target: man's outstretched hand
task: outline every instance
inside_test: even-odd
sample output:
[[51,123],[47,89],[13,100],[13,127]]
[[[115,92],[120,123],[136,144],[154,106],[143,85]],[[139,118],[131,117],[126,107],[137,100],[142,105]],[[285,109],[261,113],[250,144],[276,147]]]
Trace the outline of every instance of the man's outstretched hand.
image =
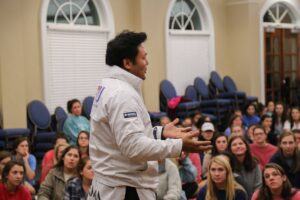
[[193,139],[198,136],[199,132],[198,130],[194,131],[191,131],[191,127],[184,128],[180,128],[176,127],[177,123],[178,125],[179,119],[177,118],[171,122],[164,127],[163,135],[165,138],[182,139],[183,142],[182,151],[189,152],[199,152],[208,150],[212,148],[211,143],[210,141],[200,141]]
[[183,128],[179,128],[175,126],[179,123],[179,119],[177,117],[176,119],[169,123],[164,127],[164,129],[163,134],[162,132],[164,138],[170,138],[177,139],[181,138],[187,133],[191,131],[191,127]]
[[199,152],[206,151],[212,148],[211,142],[209,141],[200,141],[193,139],[196,137],[198,137],[199,133],[199,131],[193,131],[189,133],[186,133],[182,138],[182,143],[183,141],[182,147],[182,151],[193,153],[197,153]]

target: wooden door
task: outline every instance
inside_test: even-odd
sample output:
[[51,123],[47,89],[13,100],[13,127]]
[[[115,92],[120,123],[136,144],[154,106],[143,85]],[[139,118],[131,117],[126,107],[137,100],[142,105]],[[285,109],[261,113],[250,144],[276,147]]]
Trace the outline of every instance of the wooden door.
[[281,101],[287,104],[295,103],[297,88],[297,80],[299,80],[299,74],[300,68],[299,63],[299,51],[300,47],[299,42],[299,33],[294,33],[289,29],[275,29],[274,31],[270,32],[265,31],[265,89],[266,101],[272,100],[276,102]]

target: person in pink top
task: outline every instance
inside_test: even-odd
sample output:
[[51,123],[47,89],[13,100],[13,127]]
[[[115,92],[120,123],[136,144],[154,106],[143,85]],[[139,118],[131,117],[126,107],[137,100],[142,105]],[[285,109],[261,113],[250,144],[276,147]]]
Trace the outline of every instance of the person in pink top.
[[41,170],[40,184],[42,184],[46,177],[49,172],[52,168],[57,162],[55,155],[55,149],[59,150],[56,148],[61,144],[68,144],[68,140],[66,136],[63,132],[57,132],[55,142],[54,149],[49,150],[44,156],[42,161]]
[[5,166],[2,172],[2,181],[0,184],[0,199],[3,200],[31,200],[32,198],[30,192],[21,184],[24,180],[25,170],[25,165],[17,161],[9,161]]
[[256,126],[253,130],[253,144],[250,144],[250,148],[253,156],[257,158],[259,162],[261,168],[262,170],[267,163],[268,163],[271,158],[277,151],[277,147],[274,146],[266,142],[267,138],[267,134],[265,130],[262,126],[258,125],[256,125]]
[[288,200],[286,199],[293,200],[299,200],[300,198],[300,191],[297,190],[292,188],[290,182],[287,177],[284,170],[278,165],[274,163],[270,163],[265,166],[265,168],[263,171],[263,183],[261,188],[256,191],[255,192],[252,197],[251,200]]

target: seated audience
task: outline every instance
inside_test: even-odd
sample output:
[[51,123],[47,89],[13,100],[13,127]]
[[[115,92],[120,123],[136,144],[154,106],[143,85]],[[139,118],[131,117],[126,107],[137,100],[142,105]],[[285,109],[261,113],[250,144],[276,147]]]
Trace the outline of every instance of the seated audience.
[[275,134],[274,133],[272,129],[272,117],[266,114],[261,117],[261,125],[264,129],[267,134],[267,141],[271,144],[276,146],[278,141],[277,135]]
[[300,129],[300,108],[298,107],[292,107],[291,110],[290,117],[289,115],[289,120],[286,120],[284,123],[284,125],[283,129],[286,131],[290,131],[296,129]]
[[284,104],[281,102],[277,102],[275,106],[275,111],[272,116],[273,120],[272,121],[272,129],[276,135],[280,135],[283,131],[284,122],[286,121],[286,114]]
[[163,126],[164,126],[171,122],[170,118],[168,116],[164,116],[160,118],[160,125]]
[[245,135],[244,131],[242,127],[238,125],[233,125],[231,128],[231,133],[230,137],[233,136],[238,136],[236,135],[240,136],[244,136]]
[[257,125],[254,129],[253,132],[253,143],[249,145],[251,150],[252,155],[258,160],[262,170],[265,166],[268,163],[271,158],[277,151],[277,147],[274,146],[268,143],[267,142],[267,134],[265,130],[262,126]]
[[254,193],[251,200],[299,200],[300,198],[300,192],[297,190],[291,187],[290,181],[289,181],[285,172],[280,166],[274,163],[270,163],[265,166],[265,168],[263,171],[263,183],[261,188]]
[[207,177],[208,167],[211,159],[216,156],[226,151],[227,151],[228,141],[228,140],[227,136],[222,133],[217,133],[219,134],[216,134],[212,141],[212,149],[209,153],[205,154],[203,164],[202,171],[202,175],[203,177]]
[[184,152],[183,151],[178,159],[179,174],[181,179],[182,185],[182,189],[185,193],[187,199],[195,197],[199,191],[199,190],[200,189],[198,184],[196,181],[197,174],[197,170],[195,166],[194,166],[189,158],[188,154],[187,154]]
[[209,165],[207,183],[200,191],[197,197],[197,200],[247,200],[247,194],[242,186],[241,186],[234,180],[233,173],[227,158],[223,155],[219,155],[212,158],[212,159]]
[[3,170],[3,169],[8,162],[11,161],[11,153],[7,151],[0,151],[0,183],[2,179],[1,175]]
[[41,171],[40,184],[44,181],[46,176],[52,168],[57,162],[58,161],[56,158],[55,153],[55,149],[56,149],[58,145],[63,144],[67,144],[68,142],[66,135],[62,132],[60,132],[56,134],[55,142],[54,147],[54,149],[52,149],[47,152],[46,153],[43,158],[41,166]]
[[72,145],[70,146],[69,146],[64,150],[61,158],[55,166],[51,169],[44,182],[42,183],[38,192],[38,199],[41,200],[60,200],[64,198],[64,193],[65,185],[67,181],[74,177],[78,176],[78,166],[80,159],[80,155],[79,148],[76,146]]
[[279,140],[279,148],[277,152],[270,160],[271,163],[275,163],[281,166],[285,172],[288,178],[292,185],[292,187],[299,188],[300,188],[300,157],[299,152],[297,148],[295,140],[295,136],[290,132],[285,132],[280,135]]
[[89,133],[85,131],[81,131],[78,136],[77,141],[77,145],[79,148],[81,154],[81,158],[84,158],[89,156]]
[[253,124],[259,124],[260,120],[260,119],[256,114],[256,108],[254,104],[253,103],[246,105],[246,113],[243,117],[243,125],[247,127],[248,127]]
[[274,112],[275,112],[275,106],[274,101],[268,101],[267,103],[266,110],[267,108],[266,113],[266,114],[272,117]]
[[86,156],[81,162],[79,166],[79,177],[75,177],[70,179],[67,183],[65,189],[64,199],[67,200],[80,200],[87,199],[88,194],[94,175],[90,159]]
[[[199,136],[199,140],[202,141],[212,141],[213,137],[214,137],[215,131],[214,125],[210,122],[204,122],[202,126],[201,125],[201,130]],[[203,163],[203,159],[205,154],[209,152],[207,151],[205,152],[200,152],[199,154],[201,162],[202,163]]]
[[230,136],[232,132],[231,131],[232,127],[237,126],[238,126],[242,127],[245,132],[245,128],[244,130],[243,125],[242,116],[240,115],[233,115],[230,119],[228,126],[224,132],[227,137],[229,137]]
[[254,124],[252,125],[250,125],[247,130],[245,134],[245,138],[246,140],[249,144],[253,143],[253,129],[257,126]]
[[168,158],[158,162],[159,164],[159,183],[157,189],[157,200],[176,199],[180,199],[181,194],[182,190],[181,181],[178,169],[174,163],[169,159]]
[[34,180],[35,176],[35,172],[37,164],[37,163],[36,159],[34,155],[30,154],[29,149],[29,145],[28,138],[26,137],[21,137],[16,139],[13,146],[14,152],[14,153],[12,156],[12,160],[20,162],[25,165],[25,180],[32,185],[35,185],[35,181]]
[[2,174],[2,180],[0,184],[0,199],[3,200],[31,200],[32,198],[30,192],[21,184],[24,180],[25,168],[23,164],[19,162],[15,161],[9,161],[5,166],[3,169]]
[[298,150],[300,150],[300,129],[295,129],[293,130],[292,131],[293,135],[294,134],[297,147],[298,147]]
[[233,172],[239,174],[246,184],[245,188],[247,192],[248,196],[250,196],[251,197],[254,191],[261,186],[262,181],[261,176],[261,171],[259,166],[256,160],[252,157],[249,145],[247,143],[244,137],[240,136],[233,136],[229,138],[228,146],[228,150],[231,155],[232,155],[234,163],[233,168]]
[[90,132],[90,124],[89,120],[85,117],[81,115],[82,113],[82,107],[80,101],[77,99],[73,99],[67,102],[67,109],[70,114],[66,120],[63,127],[63,132],[67,135],[70,144],[76,144],[77,138],[80,131],[85,131]]

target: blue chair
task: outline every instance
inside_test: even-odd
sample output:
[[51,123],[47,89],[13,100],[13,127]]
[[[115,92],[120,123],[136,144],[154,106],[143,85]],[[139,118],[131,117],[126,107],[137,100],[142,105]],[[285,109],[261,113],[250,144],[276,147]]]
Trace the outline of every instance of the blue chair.
[[86,117],[88,119],[90,119],[90,115],[94,99],[94,97],[90,96],[86,97],[83,101],[83,104],[82,115]]
[[30,133],[31,133],[29,129],[25,128],[10,128],[8,129],[1,129],[0,132],[0,150],[2,146],[3,147],[7,150],[12,150],[14,140],[19,137],[28,137],[29,140],[30,138]]
[[63,131],[63,127],[64,123],[68,116],[64,109],[62,107],[58,106],[58,108],[57,106],[54,112],[56,123],[56,130],[59,131]]
[[194,81],[194,87],[197,93],[199,101],[200,101],[200,107],[202,111],[206,113],[215,115],[217,118],[218,126],[222,126],[221,125],[224,120],[224,119],[228,113],[232,108],[232,101],[228,99],[218,98],[214,98],[216,97],[211,98],[208,87],[204,81],[204,80],[199,77],[196,77]]
[[173,85],[170,81],[166,80],[162,80],[160,84],[160,92],[159,96],[160,102],[160,111],[168,113],[169,117],[172,119],[176,118],[174,117],[184,118],[184,117],[193,115],[197,110],[199,107],[200,103],[197,101],[182,102],[178,104],[177,108],[173,110],[168,108],[168,101],[169,101],[173,98],[177,97],[177,94],[175,89]]
[[238,93],[245,98],[246,101],[245,104],[253,103],[254,102],[258,102],[258,98],[254,96],[247,96],[245,92],[239,91],[238,90],[236,85],[234,81],[231,77],[227,76],[226,75],[223,79],[223,83],[224,87],[227,92],[236,93]]
[[245,93],[241,92],[229,92],[225,90],[222,79],[216,71],[212,71],[210,75],[209,86],[210,93],[216,98],[228,99],[232,101],[233,105],[236,107],[244,107],[245,103]]
[[27,109],[27,113],[28,119],[27,121],[28,127],[32,132],[33,133],[32,138],[34,151],[34,155],[35,155],[37,159],[42,159],[44,155],[48,150],[53,149],[54,146],[55,136],[56,133],[51,129],[51,117],[49,112],[47,108],[42,101],[34,100],[28,104]]
[[203,109],[201,109],[201,103],[198,98],[198,95],[196,90],[194,86],[190,85],[188,86],[187,87],[185,91],[185,97],[189,99],[192,99],[194,101],[199,101],[200,104],[199,110],[200,110],[203,116],[206,116],[210,118],[212,120],[210,121],[216,122],[218,121],[217,116],[216,118],[215,113],[209,113],[211,114],[203,112]]

